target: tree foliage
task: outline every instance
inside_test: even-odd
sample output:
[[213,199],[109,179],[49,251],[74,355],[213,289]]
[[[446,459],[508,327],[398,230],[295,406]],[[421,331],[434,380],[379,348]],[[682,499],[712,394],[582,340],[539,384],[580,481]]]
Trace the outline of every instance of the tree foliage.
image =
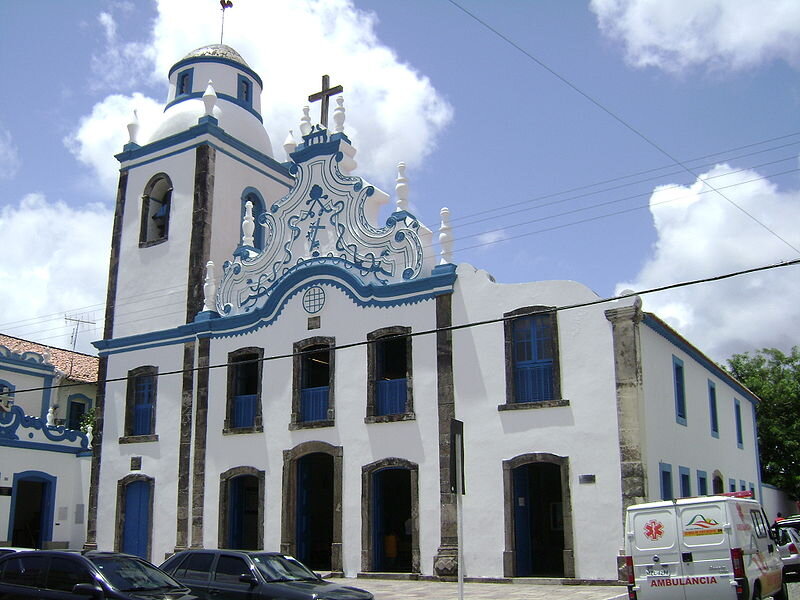
[[736,354],[728,360],[728,371],[762,400],[757,408],[757,418],[762,474],[763,481],[785,490],[795,499],[800,499],[800,347],[795,346],[789,355],[773,348],[766,348],[754,353]]

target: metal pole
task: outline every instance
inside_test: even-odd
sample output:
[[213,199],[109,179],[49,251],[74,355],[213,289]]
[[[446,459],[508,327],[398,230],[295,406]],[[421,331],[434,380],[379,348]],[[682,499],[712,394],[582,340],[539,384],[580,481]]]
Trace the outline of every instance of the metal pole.
[[456,442],[455,446],[456,460],[456,493],[457,515],[457,563],[458,585],[458,599],[463,600],[464,596],[463,550],[463,513],[462,509],[463,503],[462,498],[463,492],[462,469],[462,463],[463,459],[461,451],[462,446],[461,441],[461,435],[456,434]]

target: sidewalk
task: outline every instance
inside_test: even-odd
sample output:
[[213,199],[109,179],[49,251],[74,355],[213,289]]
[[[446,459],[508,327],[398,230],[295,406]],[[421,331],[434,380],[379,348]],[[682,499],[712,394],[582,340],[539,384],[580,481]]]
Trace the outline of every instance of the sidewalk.
[[[470,600],[621,600],[627,597],[625,586],[565,585],[529,583],[464,583],[464,598]],[[376,600],[458,600],[458,584],[453,582],[389,580],[362,578],[336,578],[330,580],[344,585],[348,585],[368,590],[374,594]]]

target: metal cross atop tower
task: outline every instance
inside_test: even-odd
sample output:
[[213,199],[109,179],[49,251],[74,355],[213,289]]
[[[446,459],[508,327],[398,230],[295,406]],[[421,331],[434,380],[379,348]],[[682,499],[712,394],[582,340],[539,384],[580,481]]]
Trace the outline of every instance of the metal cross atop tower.
[[344,88],[340,85],[335,86],[331,88],[329,81],[330,79],[328,75],[322,75],[322,90],[309,96],[308,99],[310,103],[318,100],[322,100],[321,111],[320,124],[327,128],[329,101],[330,96],[342,93]]

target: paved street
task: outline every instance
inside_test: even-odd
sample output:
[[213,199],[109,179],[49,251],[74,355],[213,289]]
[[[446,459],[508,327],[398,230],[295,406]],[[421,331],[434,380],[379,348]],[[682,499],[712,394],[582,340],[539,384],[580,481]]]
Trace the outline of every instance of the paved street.
[[[625,596],[625,586],[556,585],[519,583],[515,584],[465,583],[464,599],[473,600],[623,600]],[[340,579],[333,579],[333,581],[366,589],[374,593],[376,600],[413,600],[417,599],[436,600],[458,600],[458,588],[456,583],[448,583],[424,581],[403,581],[364,579]],[[789,600],[800,600],[800,583],[790,583],[789,588]]]
[[[621,586],[570,585],[486,583],[466,583],[464,589],[464,598],[472,600],[577,600],[622,600],[625,596],[625,588]],[[413,600],[417,599],[436,600],[458,600],[458,583],[423,581],[406,581],[363,579],[331,579],[337,582],[362,588],[371,591],[377,600]]]

